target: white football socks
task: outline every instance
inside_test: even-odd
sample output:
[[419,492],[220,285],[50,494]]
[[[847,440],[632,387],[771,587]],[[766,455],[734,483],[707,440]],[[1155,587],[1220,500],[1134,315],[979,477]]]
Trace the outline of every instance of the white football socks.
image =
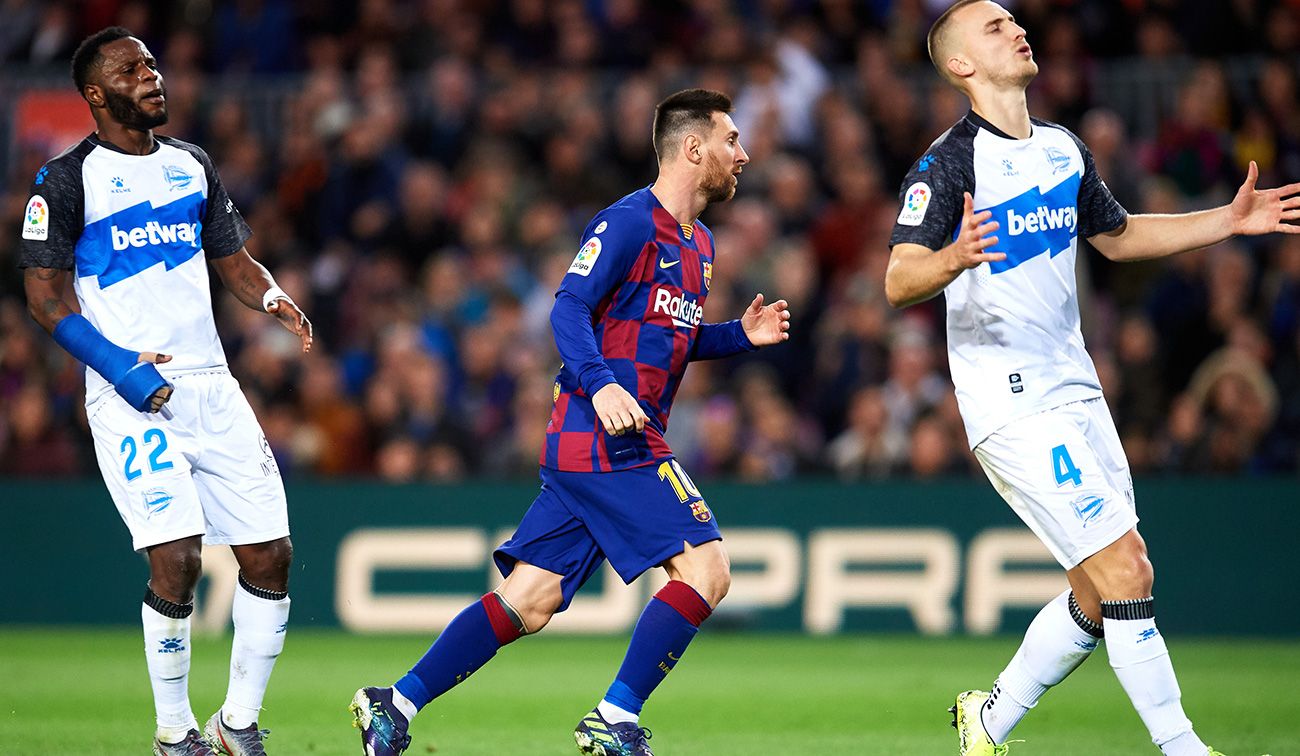
[[1153,741],[1168,756],[1205,756],[1208,748],[1195,734],[1191,723],[1181,707],[1181,694],[1164,639],[1156,628],[1152,597],[1119,601],[1102,601],[1102,608],[1107,646],[1110,662],[1121,684],[1150,733]]
[[611,724],[627,722],[636,723],[639,721],[639,716],[603,699],[597,706],[597,711],[605,721]]
[[141,611],[146,659],[155,702],[158,739],[165,743],[177,743],[184,739],[189,730],[197,729],[198,725],[188,699],[188,675],[191,657],[190,640],[190,616],[193,604],[174,604],[148,591]]
[[234,632],[231,654],[229,686],[226,698],[221,708],[222,720],[226,727],[233,729],[245,729],[256,722],[274,665],[284,646],[287,622],[291,603],[285,592],[276,592],[258,588],[246,582],[241,573],[235,592],[232,609]]
[[989,700],[980,713],[984,726],[994,743],[1003,744],[1013,729],[1049,688],[1061,682],[1091,655],[1098,645],[1100,628],[1089,620],[1072,601],[1071,591],[1067,590],[1047,604],[1033,620],[1016,654],[996,680]]

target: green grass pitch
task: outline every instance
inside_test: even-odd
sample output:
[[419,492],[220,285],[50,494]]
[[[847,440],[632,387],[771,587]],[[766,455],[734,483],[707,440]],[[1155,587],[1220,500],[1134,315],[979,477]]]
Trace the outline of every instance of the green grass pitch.
[[[828,638],[705,631],[647,706],[642,721],[655,732],[651,744],[661,756],[709,755],[864,754],[935,756],[957,753],[947,710],[956,691],[985,687],[1015,649],[1018,638],[942,639],[869,635]],[[0,754],[146,754],[154,714],[137,630],[0,629]],[[504,754],[574,756],[571,729],[604,691],[620,661],[627,638],[542,637],[526,639],[508,648],[474,678],[429,707],[415,723],[412,755]],[[1300,754],[1300,703],[1294,690],[1300,675],[1300,641],[1171,640],[1188,712],[1204,738],[1230,756]],[[360,745],[345,706],[359,685],[392,682],[426,649],[425,638],[353,636],[338,632],[292,631],[271,683],[261,724],[274,730],[268,748],[274,756],[358,754]],[[1156,754],[1101,652],[1040,704],[1015,733],[1014,756]],[[224,697],[230,638],[197,637],[189,691],[201,724]]]

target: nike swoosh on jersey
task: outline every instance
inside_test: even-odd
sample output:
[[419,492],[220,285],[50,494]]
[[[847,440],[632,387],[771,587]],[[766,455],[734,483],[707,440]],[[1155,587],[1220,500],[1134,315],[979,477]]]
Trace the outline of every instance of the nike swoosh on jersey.
[[659,266],[661,269],[665,269],[670,268],[680,263],[681,259],[670,262],[664,259],[660,259]]

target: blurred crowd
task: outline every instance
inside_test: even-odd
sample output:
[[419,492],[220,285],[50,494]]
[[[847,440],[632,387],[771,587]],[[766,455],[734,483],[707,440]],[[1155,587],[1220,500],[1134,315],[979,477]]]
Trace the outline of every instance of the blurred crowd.
[[[965,101],[940,83],[925,59],[925,30],[945,4],[934,0],[362,0],[104,1],[0,0],[0,87],[12,94],[37,81],[71,90],[66,61],[82,36],[112,22],[129,26],[151,46],[166,78],[171,122],[159,131],[205,147],[255,234],[248,246],[316,323],[316,349],[303,358],[292,335],[217,287],[214,306],[227,355],[287,476],[376,476],[392,482],[534,475],[558,363],[547,320],[553,294],[593,213],[655,177],[649,131],[655,102],[681,87],[700,86],[732,93],[742,140],[751,157],[734,201],[706,211],[718,253],[706,320],[735,318],[755,292],[789,300],[795,317],[789,343],[741,358],[693,365],[674,404],[668,438],[693,477],[771,480],[816,473],[855,479],[976,475],[947,374],[941,299],[895,312],[882,293],[901,177],[927,145],[965,112]],[[1292,0],[1031,0],[1008,3],[1028,32],[1042,70],[1031,90],[1031,112],[1075,130],[1092,147],[1100,173],[1129,212],[1178,212],[1227,202],[1255,159],[1265,187],[1300,179],[1300,4]],[[1300,467],[1300,236],[1273,235],[1152,263],[1113,265],[1082,243],[1078,270],[1086,336],[1136,474],[1294,474]],[[11,137],[0,203],[0,390],[0,475],[79,475],[96,470],[84,416],[80,367],[27,317],[17,262],[18,224],[36,169],[65,146]]]

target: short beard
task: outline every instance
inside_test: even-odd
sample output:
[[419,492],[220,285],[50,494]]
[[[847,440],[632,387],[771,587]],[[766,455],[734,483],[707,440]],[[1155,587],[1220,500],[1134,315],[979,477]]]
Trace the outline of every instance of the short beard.
[[106,106],[113,119],[123,126],[132,129],[143,131],[150,130],[167,123],[168,115],[164,104],[160,112],[152,116],[146,114],[133,99],[127,96],[114,93],[106,92],[105,97]]
[[704,195],[707,203],[712,204],[727,201],[733,197],[735,192],[735,186],[732,180],[733,175],[725,169],[720,160],[710,155],[708,159],[708,170],[701,183],[700,188]]

